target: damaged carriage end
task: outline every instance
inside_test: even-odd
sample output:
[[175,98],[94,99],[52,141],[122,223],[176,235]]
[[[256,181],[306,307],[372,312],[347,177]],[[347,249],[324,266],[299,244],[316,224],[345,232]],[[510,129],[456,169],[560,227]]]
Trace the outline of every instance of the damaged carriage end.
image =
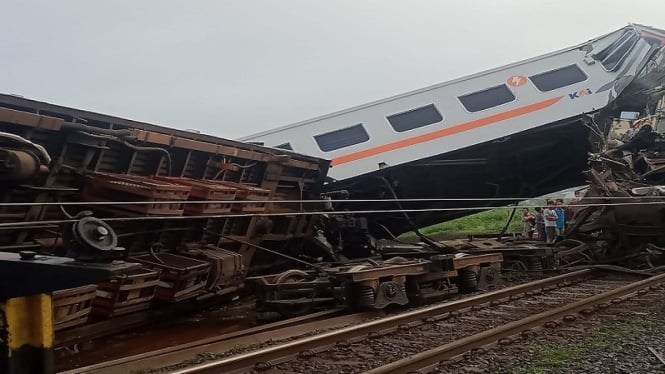
[[642,113],[624,111],[616,118],[612,118],[607,127],[603,148],[598,152],[589,155],[589,169],[585,172],[589,185],[581,199],[575,203],[578,207],[574,209],[574,214],[566,233],[565,238],[582,240],[590,243],[584,254],[584,263],[592,265],[599,264],[620,265],[642,270],[654,271],[665,263],[665,185],[665,90],[661,85],[653,88],[639,90],[622,102],[620,108],[631,109],[636,107],[636,102],[630,98],[639,97],[643,109]]

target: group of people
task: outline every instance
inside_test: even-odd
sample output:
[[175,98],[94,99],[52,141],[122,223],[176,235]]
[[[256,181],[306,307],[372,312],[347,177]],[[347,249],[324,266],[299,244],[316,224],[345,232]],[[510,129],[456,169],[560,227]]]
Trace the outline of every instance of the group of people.
[[536,238],[549,243],[553,243],[557,237],[563,235],[566,221],[562,198],[555,200],[547,200],[546,207],[535,207],[535,214],[530,211],[529,208],[523,208],[521,220],[523,224],[523,236],[532,239]]

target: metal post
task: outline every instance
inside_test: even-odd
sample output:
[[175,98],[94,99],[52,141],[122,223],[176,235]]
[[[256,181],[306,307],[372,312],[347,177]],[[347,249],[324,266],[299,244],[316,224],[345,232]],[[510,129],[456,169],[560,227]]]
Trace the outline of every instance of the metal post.
[[54,364],[53,347],[54,337],[51,296],[47,294],[39,294],[30,296],[12,298],[0,303],[0,359],[0,372],[10,374],[47,374],[54,373]]

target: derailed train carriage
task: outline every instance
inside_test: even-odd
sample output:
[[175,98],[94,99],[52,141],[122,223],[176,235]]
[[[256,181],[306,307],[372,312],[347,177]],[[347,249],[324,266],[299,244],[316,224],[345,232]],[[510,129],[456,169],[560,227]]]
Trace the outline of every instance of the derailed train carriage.
[[186,300],[208,305],[241,293],[249,282],[260,287],[260,305],[292,316],[322,305],[352,304],[356,308],[379,308],[436,292],[440,295],[455,292],[462,279],[467,290],[487,285],[487,278],[498,282],[501,256],[492,255],[461,257],[414,246],[398,256],[379,245],[370,247],[350,242],[332,248],[325,243],[321,214],[324,207],[321,192],[330,162],[320,158],[213,137],[40,102],[9,95],[0,95],[0,195],[0,252],[21,252],[21,257],[30,260],[44,255],[70,257],[83,264],[109,263],[120,260],[142,265],[104,282],[53,292],[55,330],[64,330],[87,322],[166,308]]
[[515,202],[584,184],[587,153],[595,150],[596,134],[591,130],[596,124],[602,133],[620,110],[644,111],[647,103],[645,92],[663,83],[665,30],[640,25],[628,26],[569,48],[309,120],[240,138],[332,160],[329,176],[337,180],[326,185],[326,191],[347,191],[350,199],[359,200],[354,204],[343,204],[346,209],[368,209],[367,200],[400,198],[412,201],[372,203],[371,209],[420,210],[413,214],[396,213],[368,216],[369,231],[376,237],[384,238],[467,214],[463,208],[504,205],[513,197]]

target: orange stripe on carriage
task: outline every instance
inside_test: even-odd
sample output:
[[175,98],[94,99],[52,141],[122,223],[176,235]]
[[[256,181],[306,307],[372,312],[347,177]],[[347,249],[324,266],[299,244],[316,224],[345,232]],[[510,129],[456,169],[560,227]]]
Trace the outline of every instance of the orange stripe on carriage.
[[540,110],[550,106],[556,103],[564,97],[560,96],[497,114],[485,117],[432,132],[400,140],[360,151],[349,154],[332,159],[332,166],[339,165],[394,150],[418,144],[485,126]]

